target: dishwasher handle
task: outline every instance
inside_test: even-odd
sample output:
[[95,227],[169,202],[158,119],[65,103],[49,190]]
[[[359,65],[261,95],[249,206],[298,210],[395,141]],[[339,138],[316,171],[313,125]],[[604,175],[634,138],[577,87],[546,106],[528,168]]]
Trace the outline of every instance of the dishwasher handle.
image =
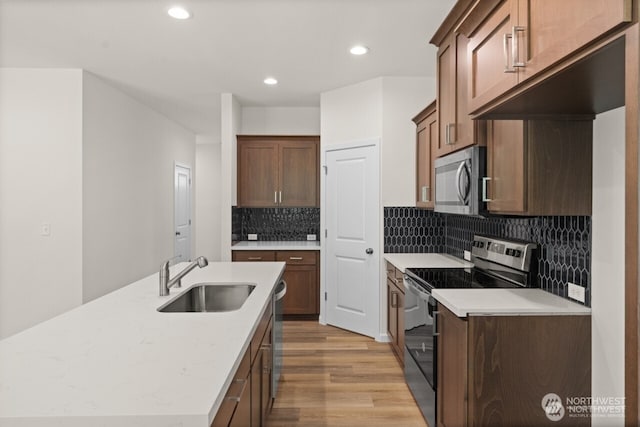
[[282,287],[275,295],[275,299],[276,301],[280,301],[286,294],[287,290],[287,284],[285,280],[281,280],[280,284],[278,285],[282,285]]

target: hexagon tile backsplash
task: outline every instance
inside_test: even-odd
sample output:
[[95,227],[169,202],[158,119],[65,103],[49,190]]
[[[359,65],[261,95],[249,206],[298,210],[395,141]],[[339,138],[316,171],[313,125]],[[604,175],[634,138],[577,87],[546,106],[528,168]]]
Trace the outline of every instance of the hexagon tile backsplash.
[[484,218],[455,215],[447,215],[410,207],[384,207],[384,249],[386,253],[416,253],[439,252],[449,253],[461,258],[464,250],[470,250],[474,234],[480,234],[534,242],[540,245],[538,257],[538,287],[567,299],[567,281],[572,282],[585,288],[585,305],[590,306],[591,271],[591,218],[587,216],[504,217],[494,217]]

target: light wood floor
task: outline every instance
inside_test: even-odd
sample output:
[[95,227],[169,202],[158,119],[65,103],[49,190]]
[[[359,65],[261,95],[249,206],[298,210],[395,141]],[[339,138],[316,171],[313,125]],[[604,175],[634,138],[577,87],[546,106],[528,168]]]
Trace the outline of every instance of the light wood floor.
[[329,326],[323,326],[314,321],[284,321],[284,364],[277,396],[268,423],[268,427],[325,427],[332,426],[355,427],[362,426],[423,427],[427,426],[404,380],[403,373],[388,344],[376,342],[372,339]]

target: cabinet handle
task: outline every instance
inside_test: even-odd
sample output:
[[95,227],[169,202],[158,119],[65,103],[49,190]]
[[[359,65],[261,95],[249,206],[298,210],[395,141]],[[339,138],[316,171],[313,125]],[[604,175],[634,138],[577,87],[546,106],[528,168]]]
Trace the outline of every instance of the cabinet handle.
[[226,399],[231,401],[240,402],[241,399],[246,387],[247,383],[247,379],[235,379],[234,382],[238,383],[242,383],[242,387],[240,391],[237,396],[228,396]]
[[303,260],[303,257],[298,257],[290,256],[289,260],[290,259],[291,260],[295,260],[300,261],[298,260]]
[[489,198],[487,196],[488,181],[490,181],[492,177],[483,177],[482,180],[482,201],[485,202],[490,202],[493,200]]
[[392,299],[391,304],[392,308],[398,308],[398,304],[397,300],[398,294],[397,292],[392,292]]
[[448,123],[445,127],[445,144],[448,145],[453,145],[452,139],[451,136],[451,130],[455,125],[455,123]]
[[279,204],[283,203],[282,202],[282,191],[279,191]]
[[260,257],[250,257],[252,256],[248,257],[248,260],[256,261],[261,260],[262,260],[262,259],[261,255]]
[[519,53],[518,32],[524,32],[527,28],[523,26],[514,26],[512,29],[512,60],[513,62],[512,67],[518,67],[520,68],[525,67],[525,62],[519,61],[520,57]]
[[503,51],[504,55],[505,65],[504,73],[515,73],[516,69],[512,67],[510,67],[509,57],[508,40],[512,38],[512,34],[506,33],[505,35],[504,33],[503,46]]
[[430,188],[429,186],[422,186],[421,196],[422,202],[430,202],[429,196],[428,195]]
[[274,204],[278,204],[277,197],[277,191],[274,191]]
[[437,332],[437,315],[441,312],[437,311],[433,311],[433,337],[441,335],[439,334],[441,333]]

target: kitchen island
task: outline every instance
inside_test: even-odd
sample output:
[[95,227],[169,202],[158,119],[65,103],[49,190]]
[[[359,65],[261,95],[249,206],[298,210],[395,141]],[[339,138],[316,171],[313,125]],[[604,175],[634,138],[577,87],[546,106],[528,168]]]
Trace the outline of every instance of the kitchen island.
[[[271,302],[272,293],[283,272],[285,263],[269,263],[212,263],[204,268],[194,270],[182,279],[182,288],[172,288],[170,296],[159,297],[158,273],[147,277],[20,333],[0,341],[0,427],[77,426],[160,427],[164,426],[209,427],[220,405],[263,314]],[[256,287],[240,309],[228,312],[206,313],[161,313],[156,310],[197,282],[254,283]],[[187,264],[182,263],[171,268],[171,278]]]

